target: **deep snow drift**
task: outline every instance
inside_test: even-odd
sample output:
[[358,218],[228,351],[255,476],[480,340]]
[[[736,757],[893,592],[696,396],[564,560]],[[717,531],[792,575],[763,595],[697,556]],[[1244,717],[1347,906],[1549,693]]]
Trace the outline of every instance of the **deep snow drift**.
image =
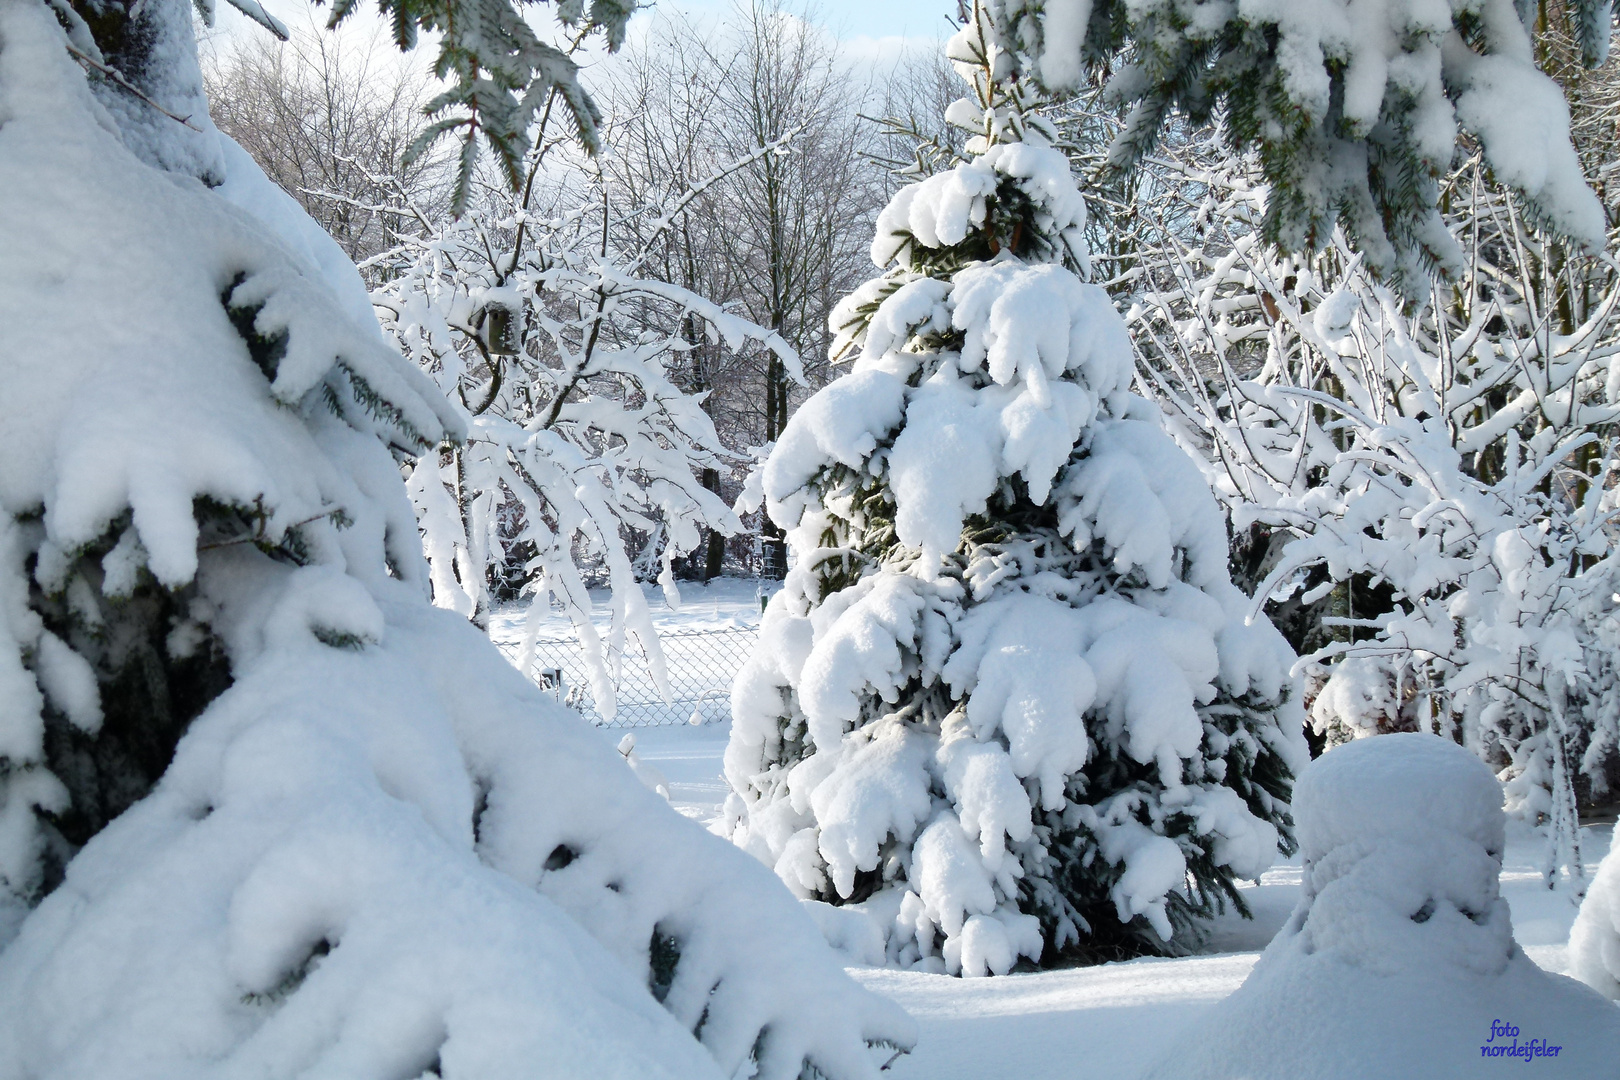
[[[842,927],[851,974],[865,986],[900,1002],[917,1020],[920,1034],[915,1052],[897,1061],[887,1075],[897,1080],[980,1080],[1001,1076],[1135,1078],[1183,1035],[1192,1031],[1246,980],[1267,943],[1284,927],[1303,896],[1303,868],[1297,855],[1240,887],[1253,920],[1229,912],[1216,922],[1201,955],[1171,960],[1151,959],[975,980],[864,965],[861,939]],[[1510,820],[1500,880],[1502,898],[1511,905],[1514,934],[1525,954],[1547,972],[1562,973],[1572,964],[1568,939],[1576,910],[1565,883],[1549,890],[1541,870],[1547,838]],[[720,773],[726,733],[723,726],[692,727],[683,725],[637,730],[638,751],[669,777],[678,809],[705,822],[721,816],[725,789]],[[720,583],[696,594],[704,601],[674,613],[653,602],[653,617],[660,630],[716,614],[707,593],[720,594],[719,617],[748,617],[752,583]],[[1445,1071],[1409,1074],[1417,1078],[1517,1075],[1506,1059],[1480,1059],[1479,1047],[1489,1035],[1488,1027],[1454,1044]],[[1582,851],[1601,859],[1609,841],[1609,826],[1584,829]],[[1403,1076],[1394,1057],[1363,1057],[1367,1076]],[[1532,1060],[1536,1075],[1581,1077],[1546,1057]],[[623,732],[604,728],[598,734],[610,746]],[[1368,1036],[1365,1048],[1384,1046],[1378,1036]],[[1542,1037],[1521,1025],[1521,1036]],[[1577,1031],[1571,1046],[1590,1037]]]

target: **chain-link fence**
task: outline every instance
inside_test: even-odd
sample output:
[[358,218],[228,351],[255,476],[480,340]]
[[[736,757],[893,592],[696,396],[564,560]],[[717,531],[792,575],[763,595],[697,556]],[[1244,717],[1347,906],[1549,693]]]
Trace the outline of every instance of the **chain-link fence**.
[[[638,648],[618,655],[618,677],[615,683],[616,714],[610,722],[598,712],[577,640],[571,637],[537,640],[529,676],[597,726],[636,727],[681,723],[704,724],[729,719],[731,683],[754,646],[758,631],[748,626],[662,632],[659,637],[666,664],[671,700],[664,701]],[[517,643],[500,643],[500,647],[515,664],[521,651]]]

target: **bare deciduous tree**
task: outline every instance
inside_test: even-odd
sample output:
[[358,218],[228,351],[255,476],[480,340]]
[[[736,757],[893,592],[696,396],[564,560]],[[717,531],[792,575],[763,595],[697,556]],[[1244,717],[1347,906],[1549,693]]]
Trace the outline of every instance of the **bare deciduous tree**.
[[431,89],[430,77],[393,55],[389,44],[375,38],[359,47],[313,29],[294,30],[285,44],[261,35],[245,39],[206,65],[205,75],[214,123],[248,151],[273,181],[289,193],[359,263],[391,247],[390,220],[381,208],[403,188],[417,206],[435,208],[443,204],[446,185],[442,158],[426,154],[405,165],[404,152],[428,123],[422,109]]
[[[871,83],[842,69],[832,43],[809,19],[776,0],[757,0],[715,30],[680,16],[661,16],[643,42],[630,47],[604,100],[617,128],[614,156],[603,167],[626,208],[649,206],[731,161],[753,160],[711,183],[685,203],[677,221],[667,223],[629,208],[621,226],[639,248],[655,230],[664,229],[649,258],[659,275],[714,300],[781,334],[801,355],[810,388],[827,379],[828,317],[835,301],[864,276],[867,260],[864,225],[874,216],[884,194],[886,171],[874,159],[877,130],[859,116],[873,97]],[[688,389],[709,393],[705,408],[733,446],[774,441],[803,392],[776,355],[760,348],[726,355],[693,337],[686,376]],[[723,551],[713,537],[705,552],[705,574],[718,572]],[[774,539],[775,569],[782,567],[780,539]],[[760,156],[752,152],[775,143],[779,149]]]

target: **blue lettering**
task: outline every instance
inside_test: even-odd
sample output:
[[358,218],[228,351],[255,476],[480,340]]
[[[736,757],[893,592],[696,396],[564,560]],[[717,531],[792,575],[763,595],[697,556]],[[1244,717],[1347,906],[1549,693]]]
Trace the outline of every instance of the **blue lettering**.
[[1529,1039],[1522,1042],[1519,1040],[1520,1030],[1519,1026],[1494,1018],[1486,1043],[1480,1046],[1481,1057],[1492,1057],[1522,1058],[1526,1061],[1539,1057],[1557,1057],[1562,1046],[1548,1044],[1546,1039]]

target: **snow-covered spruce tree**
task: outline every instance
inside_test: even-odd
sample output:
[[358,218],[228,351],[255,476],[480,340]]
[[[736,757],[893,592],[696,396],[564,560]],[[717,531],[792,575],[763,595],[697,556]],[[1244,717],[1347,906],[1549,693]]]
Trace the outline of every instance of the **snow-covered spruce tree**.
[[1376,276],[1405,290],[1422,292],[1432,271],[1460,269],[1463,256],[1439,217],[1439,182],[1451,165],[1460,128],[1474,138],[1498,181],[1515,192],[1525,213],[1550,231],[1595,250],[1603,246],[1603,210],[1586,186],[1569,137],[1569,119],[1562,92],[1534,63],[1529,24],[1549,11],[1566,20],[1586,66],[1600,65],[1608,54],[1611,0],[1574,0],[1558,6],[1515,0],[1375,0],[1248,0],[1214,3],[1180,0],[985,0],[995,38],[1005,49],[1006,74],[1030,78],[1052,92],[1072,92],[1090,77],[1106,81],[1106,95],[1128,112],[1108,155],[1111,169],[1129,169],[1150,150],[1172,111],[1200,124],[1219,113],[1234,149],[1256,151],[1270,192],[1263,224],[1264,239],[1288,252],[1316,249],[1340,226]]
[[144,30],[119,39],[117,19],[81,19],[68,4],[0,0],[0,380],[0,962],[0,1077],[465,1077],[731,1077],[752,1055],[762,1076],[876,1077],[868,1042],[909,1043],[907,1018],[850,983],[808,916],[766,869],[673,812],[606,746],[521,677],[466,620],[431,607],[418,535],[397,460],[462,433],[440,391],[382,338],[358,275],[337,247],[230,142],[211,130],[202,107],[187,4],[157,0],[119,10]]
[[950,108],[951,121],[976,130],[965,161],[899,191],[880,218],[872,257],[886,271],[848,297],[836,312],[837,350],[853,359],[852,371],[812,397],[790,422],[762,472],[767,510],[788,534],[797,563],[765,615],[760,646],[736,680],[727,770],[731,835],[806,898],[863,906],[883,930],[889,962],[971,975],[1008,972],[1021,956],[1043,963],[1174,950],[1196,936],[1197,921],[1229,901],[1242,910],[1234,879],[1256,876],[1293,845],[1287,804],[1290,779],[1306,758],[1287,645],[1263,619],[1246,625],[1247,599],[1228,581],[1225,523],[1195,466],[1159,428],[1153,407],[1131,394],[1132,348],[1105,292],[1081,282],[1083,205],[1064,157],[983,31],[982,8],[947,47],[973,94]]

